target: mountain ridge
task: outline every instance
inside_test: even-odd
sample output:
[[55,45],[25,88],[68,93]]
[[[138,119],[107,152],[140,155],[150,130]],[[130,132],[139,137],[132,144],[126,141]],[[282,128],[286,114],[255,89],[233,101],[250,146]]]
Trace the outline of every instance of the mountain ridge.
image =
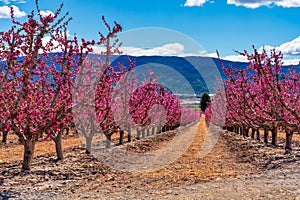
[[[125,65],[125,66],[129,66],[130,62],[127,60],[135,61],[136,69],[138,69],[137,75],[143,73],[141,72],[147,73],[145,66],[154,70],[154,73],[163,76],[162,80],[165,84],[162,85],[176,85],[172,88],[178,88],[176,92],[184,94],[184,92],[188,93],[193,92],[198,96],[204,93],[214,93],[215,83],[217,77],[224,79],[229,78],[223,73],[222,67],[218,58],[205,57],[199,56],[189,56],[185,57],[171,56],[133,56],[122,55],[118,56],[114,56],[111,63],[113,65],[117,65],[117,63],[121,63]],[[228,68],[231,66],[237,69],[246,70],[250,63],[229,61],[225,60],[221,60],[224,66]],[[287,74],[289,69],[293,67],[300,73],[300,66],[295,66],[290,65],[286,66],[282,66],[281,72],[284,74]],[[187,80],[192,87],[192,91],[188,91],[188,87],[183,87],[184,81]],[[178,81],[179,76],[183,76],[185,78]],[[173,74],[172,70],[176,71]],[[176,77],[171,77],[176,75]]]

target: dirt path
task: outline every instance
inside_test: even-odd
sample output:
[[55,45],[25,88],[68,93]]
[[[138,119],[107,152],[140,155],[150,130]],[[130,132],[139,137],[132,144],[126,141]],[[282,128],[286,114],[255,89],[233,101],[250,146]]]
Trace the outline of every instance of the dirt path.
[[70,196],[61,197],[60,199],[116,199],[157,199],[180,200],[217,199],[215,200],[224,199],[230,199],[245,200],[256,199],[263,200],[267,199],[272,200],[276,199],[281,200],[281,199],[288,200],[300,200],[300,168],[293,168],[286,170],[276,170],[262,174],[231,178],[222,179],[222,178],[207,182],[188,185],[184,185],[163,190],[148,190],[142,191],[142,190],[133,192],[128,190],[117,191],[101,190],[82,191],[81,193],[76,193]]
[[225,143],[219,141],[216,145],[208,155],[203,158],[199,158],[199,154],[200,148],[203,143],[207,129],[205,125],[205,122],[204,118],[201,118],[196,135],[192,143],[188,149],[178,160],[171,164],[159,170],[152,172],[140,174],[144,177],[153,177],[160,178],[169,177],[173,183],[181,182],[183,180],[189,179],[195,182],[201,182],[214,179],[219,177],[220,178],[231,177],[247,173],[252,170],[249,165],[241,166],[240,164],[236,163],[234,154],[229,151]]
[[[0,177],[0,199],[132,199],[298,199],[300,192],[300,154],[297,147],[294,153],[290,155],[283,155],[283,151],[279,148],[275,149],[251,139],[244,140],[238,136],[227,132],[222,134],[215,146],[209,154],[203,158],[199,158],[200,147],[204,140],[206,132],[206,127],[203,117],[198,124],[181,130],[189,132],[196,129],[196,134],[190,146],[184,154],[174,162],[155,171],[139,173],[120,172],[105,165],[90,155],[84,155],[84,148],[80,147],[80,140],[75,138],[66,140],[66,145],[70,144],[69,148],[65,150],[65,161],[58,163],[53,162],[55,157],[53,153],[47,156],[39,155],[35,158],[35,163],[31,172],[20,172],[19,168],[9,168],[15,161],[9,162],[1,165],[2,173]],[[168,144],[178,132],[173,131],[138,141],[123,147],[135,152],[151,152]],[[10,146],[1,150],[9,150],[15,146]],[[45,145],[41,148],[45,150],[49,147]]]

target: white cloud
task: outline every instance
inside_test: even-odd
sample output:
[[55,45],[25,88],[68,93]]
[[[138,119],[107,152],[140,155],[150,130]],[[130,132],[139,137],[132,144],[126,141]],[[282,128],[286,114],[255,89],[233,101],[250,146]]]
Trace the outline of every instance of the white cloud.
[[207,56],[210,57],[214,58],[218,58],[217,53],[207,53]]
[[300,65],[300,58],[298,59],[283,59],[283,65]]
[[276,5],[281,6],[287,8],[296,7],[300,7],[300,0],[281,0],[283,1],[279,1],[275,3]]
[[[249,62],[246,57],[238,54],[235,55],[221,56],[221,59],[234,62],[247,62],[247,63]],[[295,58],[285,57],[284,55],[283,60],[283,65],[299,65],[300,63],[300,56],[299,58]],[[215,53],[211,53],[209,54],[208,55],[208,56],[214,58],[218,58],[216,54]]]
[[250,62],[246,59],[248,58],[244,56],[237,54],[239,55],[231,55],[223,57],[222,58],[222,59],[236,62]]
[[258,48],[261,50],[264,48],[265,50],[269,51],[275,48],[277,50],[282,52],[284,56],[291,56],[300,55],[300,36],[297,37],[297,38],[291,41],[284,43],[277,47],[271,46],[269,45]]
[[[180,57],[193,56],[200,56],[207,57],[218,58],[217,53],[208,53],[204,50],[200,50],[194,53],[186,53],[183,45],[179,43],[169,43],[164,45],[152,48],[146,49],[130,46],[120,47],[119,50],[123,53],[121,54],[136,56],[153,56],[157,55],[162,56],[176,56]],[[275,49],[282,51],[283,55],[284,55],[283,59],[284,65],[298,65],[300,60],[300,35],[299,37],[289,42],[282,44]],[[222,56],[221,59],[236,62],[248,62],[247,57],[237,54],[232,55]],[[98,53],[105,52],[105,48],[96,46],[92,48],[94,49],[94,53]],[[264,46],[265,50],[268,52],[275,47],[269,46]],[[260,47],[259,50],[263,50],[263,47]]]
[[[293,40],[282,44],[276,47],[277,46],[266,45],[259,48],[257,49],[260,51],[262,51],[264,49],[268,52],[266,53],[270,53],[270,50],[276,49],[276,51],[281,51],[283,55],[283,59],[284,65],[299,65],[300,57],[300,36],[297,37],[297,38]],[[247,58],[246,57],[241,55],[236,54],[234,55],[230,55],[222,57],[221,55],[221,57],[222,59],[231,61],[240,62],[248,62]],[[214,53],[209,53],[208,56],[211,57],[217,58],[217,55]]]
[[298,37],[291,41],[289,41],[278,46],[273,46],[267,45],[259,48],[259,50],[262,50],[263,48],[268,52],[271,50],[276,49],[276,51],[281,51],[283,55],[283,59],[284,65],[298,65],[300,60],[300,36],[298,36]]
[[[246,57],[238,54],[234,54],[236,55],[230,55],[224,56],[220,55],[221,59],[229,61],[238,62],[249,62]],[[217,53],[208,53],[206,56],[213,58],[218,58],[218,57]]]
[[0,0],[0,2],[3,2],[5,4],[9,4],[10,3],[9,0]]
[[26,2],[26,0],[11,0],[12,3],[21,4],[27,3]]
[[[244,7],[253,9],[258,8],[262,6],[278,6],[286,8],[296,7],[300,7],[300,0],[227,0],[227,4],[238,6],[242,6]],[[184,4],[185,7],[202,6],[206,3],[214,3],[214,0],[186,0]]]
[[[184,52],[185,49],[183,44],[178,43],[169,43],[164,45],[152,48],[145,49],[131,46],[127,46],[121,47],[119,49],[122,53],[123,54],[135,56],[152,56],[156,55],[167,56],[195,56],[206,55],[206,51],[200,51],[194,54]],[[93,47],[94,51],[94,53],[100,53],[105,51],[106,50],[102,47]]]
[[[62,52],[62,48],[58,46],[60,46],[60,43],[57,41],[52,41],[53,46],[58,48],[55,49],[51,51],[54,52]],[[42,42],[43,46],[45,46],[50,42],[51,38],[50,36],[46,36],[42,38]],[[69,31],[67,31],[67,36],[68,38],[72,36],[71,35],[70,36]],[[44,51],[40,50],[39,53],[41,53]]]
[[280,6],[286,8],[296,7],[300,7],[300,0],[227,0],[227,4],[233,4],[231,5],[241,6],[254,9],[263,6],[273,6],[271,5]]
[[121,51],[125,54],[137,56],[141,56],[143,55],[147,56],[156,55],[182,55],[184,51],[184,47],[182,44],[176,43],[169,43],[171,44],[166,44],[162,46],[147,49],[132,47],[121,47],[120,50]]
[[[225,56],[220,55],[221,59],[229,61],[240,62],[248,62],[247,58],[244,56],[237,54],[233,55],[229,55]],[[213,58],[218,58],[218,57],[217,53],[207,53],[206,56]]]
[[[10,18],[11,14],[10,16],[10,7],[6,6],[1,6],[0,9],[0,18]],[[20,18],[26,15],[27,14],[23,11],[19,11],[21,10],[16,6],[12,5],[14,6],[10,6],[13,7],[14,12],[14,16],[17,18]]]
[[207,1],[208,3],[208,0],[186,0],[185,4],[183,5],[187,7],[200,6],[204,5]]
[[[169,43],[164,45],[152,48],[147,48],[147,49],[130,46],[123,46],[119,48],[122,54],[126,55],[139,56],[166,56],[177,56],[181,57],[192,56],[208,56],[206,51],[204,50],[199,50],[198,52],[192,53],[186,53],[185,50],[184,45],[183,45],[179,43]],[[94,53],[98,54],[106,51],[104,47],[93,46]]]
[[243,6],[247,8],[253,8],[251,9],[257,8],[261,6],[267,6],[272,4],[273,2],[273,1],[257,0],[227,0],[227,4],[230,4],[238,6]]
[[287,42],[283,44],[278,47],[279,50],[282,51],[283,54],[292,55],[300,55],[300,36],[297,37],[297,38],[289,42]]
[[26,3],[26,0],[0,0],[0,2],[2,2],[7,5],[7,4],[14,3],[18,4],[22,3]]
[[51,14],[53,17],[54,15],[54,13],[53,12],[49,10],[44,10],[46,11],[42,10],[41,9],[40,13],[42,17],[43,17],[47,16]]

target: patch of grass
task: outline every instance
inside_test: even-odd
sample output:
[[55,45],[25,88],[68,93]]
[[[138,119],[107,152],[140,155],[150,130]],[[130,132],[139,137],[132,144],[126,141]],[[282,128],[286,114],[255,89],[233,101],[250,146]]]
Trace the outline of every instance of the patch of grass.
[[198,111],[202,109],[200,107],[196,107],[194,108],[190,108],[193,110]]

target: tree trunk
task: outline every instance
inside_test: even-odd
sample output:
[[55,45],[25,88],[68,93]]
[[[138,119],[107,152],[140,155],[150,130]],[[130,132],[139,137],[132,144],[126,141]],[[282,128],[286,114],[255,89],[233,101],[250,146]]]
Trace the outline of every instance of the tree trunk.
[[268,128],[264,128],[264,143],[268,143],[268,135],[269,131]]
[[129,134],[127,136],[128,142],[131,142],[131,129],[129,127],[127,133]]
[[35,141],[33,140],[27,139],[25,140],[24,141],[24,153],[22,166],[22,170],[31,170],[31,164],[33,159],[34,153]]
[[54,140],[55,144],[56,152],[57,156],[57,160],[62,160],[64,159],[63,155],[62,142],[62,132],[61,130],[58,134],[56,139]]
[[106,136],[106,148],[108,148],[108,150],[111,146],[111,136],[113,135],[110,134]]
[[142,138],[145,138],[145,128],[142,128]]
[[245,128],[245,136],[248,137],[249,137],[249,128]]
[[161,130],[161,132],[166,132],[166,125],[164,125]]
[[161,133],[162,132],[162,128],[160,124],[157,128],[157,133]]
[[236,134],[238,134],[239,136],[240,132],[239,133],[240,130],[238,126],[236,128]]
[[251,130],[251,138],[254,139],[255,135],[255,129],[253,127]]
[[136,140],[137,138],[139,141],[141,132],[138,128],[136,128],[137,136]]
[[69,135],[69,131],[70,127],[66,128],[66,135]]
[[92,150],[92,141],[93,137],[94,136],[90,135],[85,137],[86,141],[86,154],[91,154]]
[[244,136],[244,129],[242,125],[240,128],[240,135]]
[[272,129],[272,145],[277,146],[277,135],[278,131],[277,127],[274,126]]
[[119,145],[122,145],[123,143],[124,131],[122,130],[119,132],[120,136],[119,141]]
[[7,142],[8,131],[2,131],[2,135],[3,133],[2,138],[2,143],[6,144]]
[[56,134],[51,136],[51,139],[54,141],[56,150],[57,157],[57,161],[59,160],[63,160],[63,156],[62,143],[62,135],[65,129],[66,128],[62,128],[57,134],[56,136]]
[[293,131],[286,131],[286,146],[285,147],[286,153],[290,153],[292,150],[292,143]]
[[256,133],[256,138],[259,142],[260,140],[260,130],[258,128],[256,131],[257,135]]
[[155,133],[155,127],[152,127],[152,135],[156,134]]

